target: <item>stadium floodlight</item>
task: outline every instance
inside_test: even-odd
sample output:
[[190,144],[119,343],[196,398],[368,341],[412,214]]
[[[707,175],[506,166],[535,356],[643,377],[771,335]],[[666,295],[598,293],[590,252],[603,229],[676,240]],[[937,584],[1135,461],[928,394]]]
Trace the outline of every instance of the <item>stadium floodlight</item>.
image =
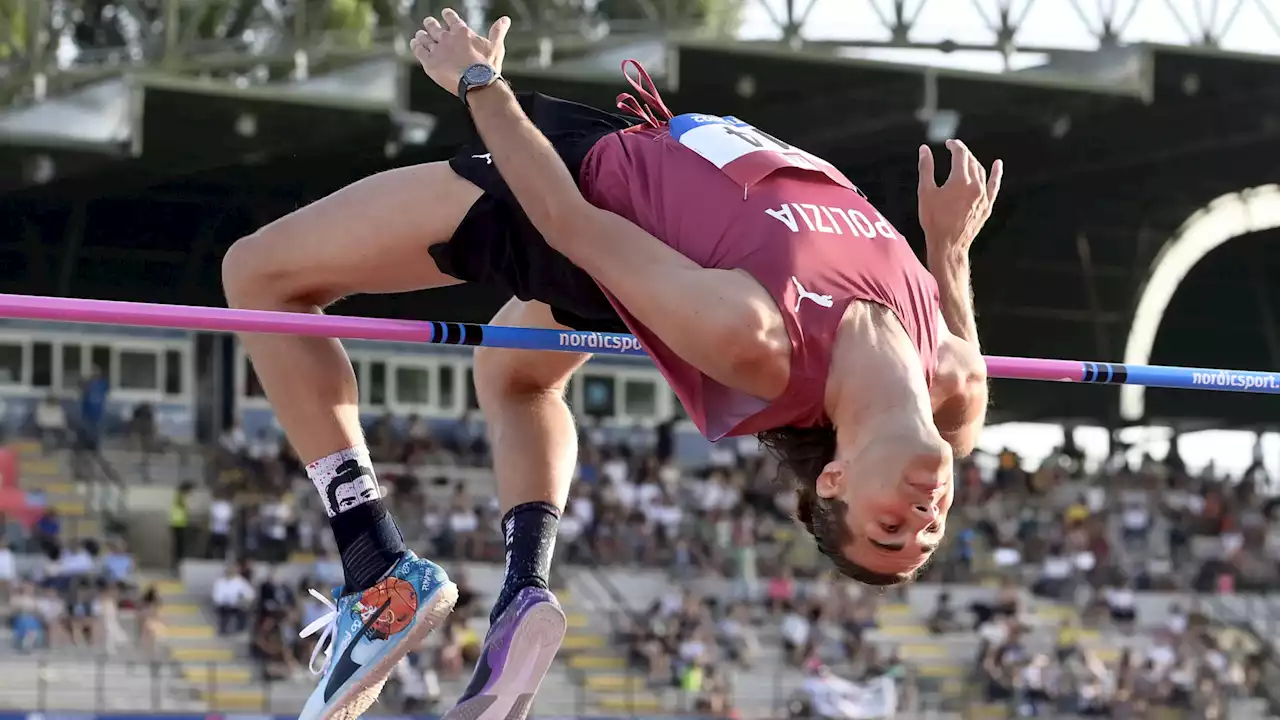
[[436,116],[431,114],[403,110],[394,112],[393,117],[399,131],[398,141],[402,145],[422,146],[427,144],[434,133],[438,122]]
[[915,114],[916,118],[925,125],[926,140],[931,144],[939,144],[955,137],[963,116],[958,111],[938,107],[938,73],[930,68],[924,73],[922,91],[922,102]]
[[[1280,227],[1280,185],[1266,185],[1220,196],[1191,215],[1165,244],[1155,259],[1139,298],[1127,338],[1123,359],[1124,364],[1147,364],[1163,317],[1179,285],[1196,265],[1211,252],[1234,238]],[[1120,388],[1120,412],[1123,420],[1134,421],[1141,419],[1145,411],[1143,386],[1125,385]]]
[[962,116],[958,111],[950,110],[937,110],[926,122],[926,138],[930,144],[939,144],[956,137]]

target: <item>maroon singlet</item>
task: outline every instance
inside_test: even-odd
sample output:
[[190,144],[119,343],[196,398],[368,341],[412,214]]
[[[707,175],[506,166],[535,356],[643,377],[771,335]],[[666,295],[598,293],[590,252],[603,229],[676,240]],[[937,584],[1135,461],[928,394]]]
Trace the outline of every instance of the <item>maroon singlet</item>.
[[[638,337],[702,433],[712,440],[787,426],[810,427],[825,424],[824,393],[837,329],[848,304],[854,300],[874,302],[893,310],[918,351],[929,383],[935,366],[940,310],[937,285],[905,240],[841,173],[826,162],[733,118],[698,115],[672,117],[655,92],[630,81],[645,101],[644,106],[625,94],[618,105],[645,120],[641,126],[603,138],[592,148],[581,169],[581,188],[588,202],[628,219],[705,268],[740,269],[758,281],[777,302],[793,345],[788,388],[771,403],[716,383],[676,355],[603,289],[629,328]],[[653,86],[642,67],[640,82]]]

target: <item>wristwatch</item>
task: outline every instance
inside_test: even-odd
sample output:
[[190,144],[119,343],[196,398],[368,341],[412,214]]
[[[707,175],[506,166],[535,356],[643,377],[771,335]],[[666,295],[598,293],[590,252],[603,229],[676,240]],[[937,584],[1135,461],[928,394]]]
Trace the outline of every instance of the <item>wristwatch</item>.
[[469,108],[468,95],[469,91],[490,86],[496,82],[505,80],[494,68],[486,64],[478,63],[470,66],[463,73],[460,79],[458,89],[458,98]]

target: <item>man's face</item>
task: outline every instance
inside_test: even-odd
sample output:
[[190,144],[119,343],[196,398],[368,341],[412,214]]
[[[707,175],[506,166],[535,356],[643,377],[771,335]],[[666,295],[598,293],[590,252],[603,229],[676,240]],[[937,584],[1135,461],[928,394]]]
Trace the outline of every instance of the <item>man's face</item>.
[[346,510],[354,506],[360,502],[362,493],[358,481],[354,481],[341,484],[335,488],[334,496],[337,501],[336,511],[341,512]]
[[846,458],[838,457],[819,478],[817,491],[820,496],[843,500],[846,508],[843,518],[851,538],[842,549],[846,558],[874,573],[886,575],[910,575],[919,570],[932,555],[944,534],[946,518],[955,497],[950,447],[938,437],[936,442],[896,442],[886,439],[864,444],[860,450]]

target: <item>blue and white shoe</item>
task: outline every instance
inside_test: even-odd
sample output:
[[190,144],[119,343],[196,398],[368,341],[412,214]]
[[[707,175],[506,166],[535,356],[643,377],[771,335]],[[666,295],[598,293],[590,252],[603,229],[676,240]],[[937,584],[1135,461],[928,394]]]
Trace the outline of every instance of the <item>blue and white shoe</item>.
[[[319,684],[306,703],[298,720],[355,720],[374,703],[393,668],[409,652],[420,647],[427,635],[442,624],[454,607],[458,596],[457,588],[439,566],[408,551],[385,578],[367,590],[338,597],[341,589],[335,591],[336,605],[319,592],[311,589],[310,593],[332,610],[302,630],[301,637],[321,633],[309,664],[312,672],[321,676]],[[319,669],[315,662],[322,652],[327,657]]]

